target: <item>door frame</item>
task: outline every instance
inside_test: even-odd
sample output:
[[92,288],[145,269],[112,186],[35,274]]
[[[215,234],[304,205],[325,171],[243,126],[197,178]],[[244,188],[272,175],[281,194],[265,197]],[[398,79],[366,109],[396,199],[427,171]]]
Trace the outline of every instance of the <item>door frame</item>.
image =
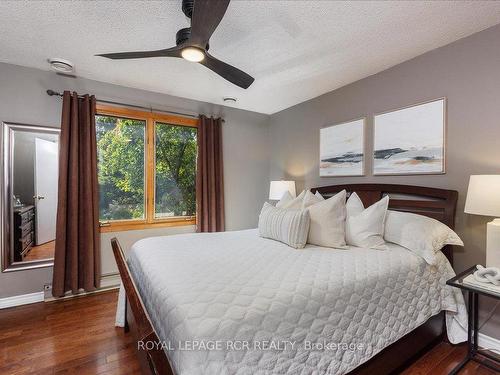
[[[35,243],[37,247],[41,245],[55,240],[56,223],[54,219],[54,239],[40,243],[39,244],[40,234],[39,227],[40,219],[40,212],[39,207],[40,203],[40,199],[38,199],[39,194],[44,192],[39,192],[39,179],[38,181],[39,174],[37,170],[38,160],[38,153],[37,142],[40,141],[51,143],[51,148],[55,145],[59,148],[59,144],[54,144],[54,142],[49,141],[42,138],[35,137],[34,168],[34,196],[38,197],[34,198],[35,214]],[[58,189],[58,174],[55,183]],[[57,191],[56,193],[56,211],[57,209]],[[58,167],[58,160],[57,165]]]

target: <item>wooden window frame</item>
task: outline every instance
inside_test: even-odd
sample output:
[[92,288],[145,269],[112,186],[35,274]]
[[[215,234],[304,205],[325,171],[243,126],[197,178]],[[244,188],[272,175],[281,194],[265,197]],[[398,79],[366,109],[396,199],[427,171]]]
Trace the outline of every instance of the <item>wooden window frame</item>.
[[169,227],[196,225],[196,216],[183,217],[163,218],[159,219],[155,217],[155,148],[156,122],[160,123],[197,128],[199,123],[198,119],[162,113],[141,111],[124,107],[119,107],[97,104],[96,107],[96,115],[119,117],[138,120],[145,121],[146,125],[145,134],[145,161],[144,165],[145,171],[145,219],[116,220],[100,222],[100,233],[136,230],[151,228]]

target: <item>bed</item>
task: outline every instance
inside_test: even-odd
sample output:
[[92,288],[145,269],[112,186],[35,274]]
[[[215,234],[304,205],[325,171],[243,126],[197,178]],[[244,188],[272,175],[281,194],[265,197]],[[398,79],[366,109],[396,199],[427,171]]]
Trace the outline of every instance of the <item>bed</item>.
[[[233,232],[179,235],[144,239],[134,245],[126,261],[117,241],[113,239],[113,247],[127,296],[127,320],[139,344],[139,352],[145,373],[189,375],[194,374],[309,374],[388,373],[398,371],[413,357],[443,338],[445,328],[451,342],[463,341],[465,334],[462,327],[466,318],[463,298],[459,291],[445,285],[445,281],[455,275],[451,266],[452,249],[448,248],[438,255],[438,266],[431,267],[424,260],[398,245],[390,244],[386,251],[358,248],[346,250],[330,249],[308,245],[304,250],[294,250],[281,243],[259,237],[256,229]],[[456,191],[397,185],[341,185],[317,188],[325,196],[341,190],[356,191],[367,206],[389,193],[391,209],[410,211],[434,217],[452,227],[456,200]]]

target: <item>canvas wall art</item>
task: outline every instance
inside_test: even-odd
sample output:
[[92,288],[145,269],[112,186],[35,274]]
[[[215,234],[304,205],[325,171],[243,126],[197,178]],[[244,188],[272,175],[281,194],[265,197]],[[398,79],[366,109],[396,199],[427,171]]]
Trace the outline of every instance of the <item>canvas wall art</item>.
[[323,128],[320,131],[320,176],[324,177],[333,176],[360,176],[364,175],[364,130],[365,118],[355,120]]
[[373,171],[374,175],[421,174],[439,174],[445,172],[445,98],[393,111],[374,116],[374,148]]

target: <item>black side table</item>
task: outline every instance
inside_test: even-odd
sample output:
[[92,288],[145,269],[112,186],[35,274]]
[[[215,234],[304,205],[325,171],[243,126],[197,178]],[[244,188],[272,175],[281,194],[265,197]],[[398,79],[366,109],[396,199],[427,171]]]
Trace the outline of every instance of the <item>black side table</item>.
[[[478,349],[478,323],[479,295],[483,295],[500,300],[500,294],[472,285],[463,283],[464,278],[472,274],[476,271],[476,266],[474,266],[461,273],[446,282],[446,284],[455,287],[465,290],[468,294],[468,347],[467,354],[464,360],[455,367],[449,374],[457,374],[471,359],[497,372],[500,372],[500,363],[499,359],[484,351]],[[490,364],[481,359],[481,356],[486,358],[492,362]]]

